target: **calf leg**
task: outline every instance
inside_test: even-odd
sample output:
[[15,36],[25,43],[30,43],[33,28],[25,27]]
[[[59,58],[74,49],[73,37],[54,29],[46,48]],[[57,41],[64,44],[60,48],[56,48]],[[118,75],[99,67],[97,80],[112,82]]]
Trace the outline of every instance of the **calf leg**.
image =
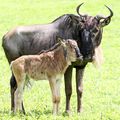
[[77,67],[76,70],[76,85],[77,99],[77,112],[81,112],[82,106],[82,102],[81,104],[82,100],[81,102],[83,90],[83,75],[85,66],[81,67]]
[[[10,81],[10,85],[11,99],[11,111],[14,111],[14,105],[15,107],[14,102],[14,95],[17,88],[17,85],[16,80],[13,74],[12,75]],[[25,113],[25,111],[24,106],[22,101],[22,108],[24,115]]]
[[58,80],[56,82],[56,92],[57,90],[56,97],[57,104],[56,108],[57,114],[59,110],[60,97],[60,86],[61,82],[62,81]]
[[65,110],[68,114],[70,111],[70,100],[72,93],[72,68],[73,70],[72,66],[69,66],[66,71],[64,77],[65,87],[66,101],[66,110]]
[[14,100],[15,106],[14,111],[15,113],[19,111],[22,111],[22,101],[23,91],[24,85],[24,81],[19,81],[21,82],[17,83],[17,88],[14,95],[15,99]]
[[60,101],[60,85],[59,81],[57,81],[54,79],[50,80],[49,81],[52,93],[53,109],[53,113],[55,116],[58,112],[58,109]]

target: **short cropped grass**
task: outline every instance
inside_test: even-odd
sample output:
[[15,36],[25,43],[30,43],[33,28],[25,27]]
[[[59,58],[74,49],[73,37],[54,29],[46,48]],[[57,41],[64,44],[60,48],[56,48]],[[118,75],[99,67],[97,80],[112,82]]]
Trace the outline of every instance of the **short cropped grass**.
[[[71,99],[71,116],[64,115],[65,105],[64,80],[62,80],[61,89],[61,95],[60,112],[58,116],[53,116],[51,111],[52,107],[51,96],[51,92],[49,86],[48,81],[44,81],[34,82],[31,89],[26,88],[24,94],[25,107],[26,111],[26,115],[11,115],[10,110],[10,89],[9,84],[11,73],[9,66],[3,51],[2,46],[0,46],[0,119],[3,120],[37,120],[37,119],[41,120],[45,120],[49,119],[50,120],[54,119],[59,120],[120,120],[120,11],[119,7],[120,5],[120,1],[114,0],[84,0],[85,4],[81,8],[81,13],[87,13],[91,15],[102,14],[108,15],[109,11],[104,7],[104,4],[110,6],[114,13],[114,16],[110,24],[104,28],[103,38],[102,41],[102,45],[104,56],[104,63],[100,69],[97,69],[92,66],[92,64],[88,64],[84,75],[84,91],[82,101],[83,99],[83,111],[79,116],[76,112],[76,108],[77,102],[76,103],[75,73],[74,69],[73,84],[73,93]],[[9,30],[14,27],[21,25],[39,24],[43,24],[48,23],[52,21],[59,16],[67,13],[71,13],[76,14],[76,10],[75,9],[77,5],[83,2],[83,0],[40,0],[0,0],[0,35],[1,39],[4,34]],[[0,45],[2,44],[2,40],[0,40]]]

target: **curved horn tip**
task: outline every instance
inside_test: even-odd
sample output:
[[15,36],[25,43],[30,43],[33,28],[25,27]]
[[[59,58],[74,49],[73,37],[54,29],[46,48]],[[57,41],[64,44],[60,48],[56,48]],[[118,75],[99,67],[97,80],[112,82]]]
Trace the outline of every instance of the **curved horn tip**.
[[79,7],[84,4],[84,2],[80,4],[77,6]]
[[110,10],[111,16],[110,14],[111,18],[113,15],[113,11],[111,10],[112,9],[107,6],[108,5],[103,5],[107,8],[108,8],[109,12]]
[[84,2],[80,4],[79,4],[76,9],[76,10],[78,14],[78,15],[83,16],[81,15],[80,15],[79,11],[80,7],[84,4]]
[[84,2],[80,4],[80,5],[84,4]]

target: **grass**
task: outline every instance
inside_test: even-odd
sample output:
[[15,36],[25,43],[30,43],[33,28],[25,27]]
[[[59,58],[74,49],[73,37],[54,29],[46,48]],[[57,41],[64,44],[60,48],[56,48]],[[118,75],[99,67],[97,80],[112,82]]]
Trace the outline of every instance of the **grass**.
[[[120,11],[119,7],[120,5],[120,1],[114,0],[104,0],[106,1],[90,0],[91,1],[84,0],[85,4],[81,8],[82,13],[87,13],[93,15],[100,13],[107,15],[109,11],[104,7],[104,3],[105,4],[111,7],[114,12],[114,16],[111,22],[108,26],[104,28],[104,32],[102,42],[102,46],[104,54],[104,59],[105,59],[104,63],[101,68],[97,70],[90,64],[87,65],[84,77],[84,92],[82,100],[83,100],[83,111],[79,116],[76,112],[76,99],[75,80],[75,76],[73,76],[73,92],[71,100],[71,104],[72,116],[64,116],[65,104],[64,81],[62,81],[61,90],[61,94],[60,113],[58,116],[54,117],[51,113],[52,104],[51,99],[51,95],[48,82],[44,81],[34,82],[32,89],[30,91],[27,87],[24,93],[25,106],[27,114],[25,115],[17,115],[15,116],[10,114],[10,102],[9,83],[9,79],[11,74],[8,63],[5,57],[2,47],[0,47],[0,120],[15,120],[17,119],[34,120],[38,119],[43,120],[49,119],[50,120],[54,119],[61,120],[119,120],[120,118],[120,61],[119,63],[120,57],[120,44],[119,40],[120,32]],[[45,0],[47,1],[39,0],[8,0],[0,0],[0,37],[2,37],[7,31],[16,26],[22,25],[37,24],[49,23],[50,22],[59,16],[66,13],[71,13],[76,14],[75,8],[79,4],[83,2],[83,0],[80,1],[78,0],[71,1],[67,0]],[[2,41],[1,39],[0,43],[1,45]]]

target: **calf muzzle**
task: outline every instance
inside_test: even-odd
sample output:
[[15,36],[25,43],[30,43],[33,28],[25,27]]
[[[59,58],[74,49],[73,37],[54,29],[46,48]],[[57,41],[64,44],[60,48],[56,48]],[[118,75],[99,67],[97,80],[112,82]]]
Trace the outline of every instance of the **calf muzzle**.
[[77,60],[83,61],[83,57],[81,53],[80,52],[79,48],[76,47],[75,50],[77,58]]

